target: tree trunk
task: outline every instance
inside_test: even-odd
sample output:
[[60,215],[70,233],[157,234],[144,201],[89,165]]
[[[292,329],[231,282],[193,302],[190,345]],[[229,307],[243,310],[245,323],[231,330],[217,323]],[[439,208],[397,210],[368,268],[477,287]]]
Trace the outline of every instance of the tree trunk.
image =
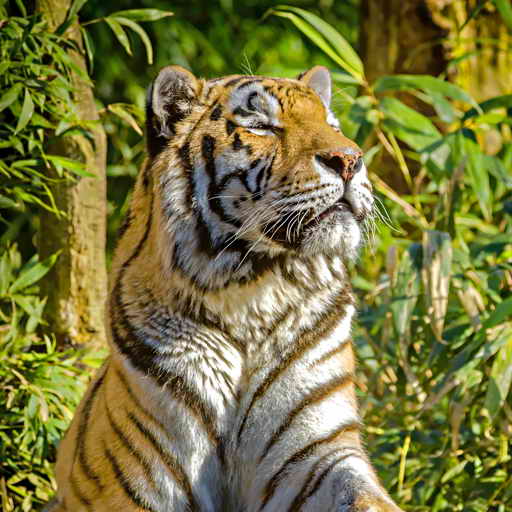
[[[371,84],[380,76],[399,73],[414,74],[444,75],[468,91],[478,102],[497,95],[509,93],[512,89],[512,52],[509,51],[511,36],[493,5],[489,1],[481,11],[475,11],[482,2],[478,0],[468,0],[464,2],[457,0],[361,0],[361,32],[360,43],[366,74]],[[383,152],[379,161],[379,174],[398,193],[411,193],[398,168],[398,164],[389,154]],[[409,94],[399,94],[400,99],[422,113],[431,116],[434,112],[429,106]],[[500,146],[495,132],[489,132],[489,140],[484,142],[491,154]],[[413,176],[420,167],[414,162],[408,162]],[[476,17],[467,21],[471,14],[476,12]],[[458,58],[456,65],[449,62]]]
[[[43,258],[61,250],[57,263],[42,283],[42,295],[47,296],[46,317],[49,323],[49,331],[53,332],[62,346],[69,344],[97,347],[105,343],[104,309],[107,291],[105,250],[106,240],[106,136],[99,122],[93,131],[94,143],[82,136],[60,137],[51,149],[52,153],[84,161],[88,171],[96,176],[57,184],[51,187],[57,206],[65,215],[57,218],[52,214],[43,210],[40,215],[39,257]],[[79,117],[83,120],[97,121],[99,117],[90,85],[75,74],[72,79],[74,88],[73,97]],[[62,23],[71,4],[71,0],[38,0],[37,7],[47,21],[50,29],[54,30]],[[65,33],[81,48],[83,44],[78,24],[74,22]],[[87,70],[83,54],[73,51],[69,53],[78,67]]]
[[430,74],[437,75],[446,69],[446,62],[442,39],[447,35],[447,31],[433,20],[429,6],[429,0],[362,0],[361,6],[362,10],[361,42],[361,49],[367,77],[371,84],[377,78],[383,75],[400,73],[415,74]]

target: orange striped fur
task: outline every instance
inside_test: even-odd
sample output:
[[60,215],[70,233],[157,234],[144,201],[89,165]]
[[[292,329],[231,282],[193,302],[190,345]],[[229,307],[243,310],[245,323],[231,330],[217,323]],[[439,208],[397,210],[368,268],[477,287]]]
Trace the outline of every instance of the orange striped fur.
[[361,425],[354,389],[355,364],[350,331],[355,308],[345,264],[356,257],[365,223],[371,216],[373,198],[359,148],[342,134],[329,107],[331,87],[327,69],[316,67],[296,79],[231,76],[204,82],[178,66],[163,69],[148,92],[147,123],[148,157],[138,178],[113,265],[108,317],[111,355],[90,386],[59,449],[57,468],[58,493],[47,511],[255,512],[290,511],[400,511],[379,483],[360,440]]

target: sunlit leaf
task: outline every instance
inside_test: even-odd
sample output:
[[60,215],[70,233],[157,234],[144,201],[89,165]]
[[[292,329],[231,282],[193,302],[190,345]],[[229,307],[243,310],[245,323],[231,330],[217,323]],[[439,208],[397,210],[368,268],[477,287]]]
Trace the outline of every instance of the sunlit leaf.
[[[503,405],[510,391],[512,380],[512,330],[509,334],[508,342],[502,347],[496,355],[491,371],[485,402],[485,407],[489,412],[491,417],[495,417]],[[512,318],[512,300],[511,298],[508,312],[509,318]]]
[[440,139],[441,134],[429,119],[406,105],[396,98],[386,97],[380,101],[379,108],[384,114],[384,127],[390,131],[397,137],[411,146],[415,150],[420,151]]
[[278,5],[277,9],[293,12],[299,15],[318,31],[345,62],[348,67],[352,69],[356,77],[362,79],[364,74],[364,69],[362,61],[354,50],[344,37],[329,24],[321,18],[306,10],[295,7],[283,5]]
[[374,85],[374,91],[378,93],[393,90],[402,90],[419,89],[428,94],[440,94],[449,98],[472,104],[476,108],[478,108],[476,101],[466,92],[455,84],[446,81],[429,75],[395,75],[391,76],[385,76],[378,79]]
[[12,284],[10,287],[9,292],[13,294],[24,289],[40,280],[51,268],[55,263],[60,253],[55,253],[46,259],[31,266],[26,270],[21,272],[17,279]]
[[442,339],[443,330],[448,303],[448,298],[452,269],[452,254],[451,239],[448,233],[437,231],[425,231],[423,239],[423,264],[422,273],[424,285],[427,313],[430,319],[430,323],[434,334],[438,340]]
[[119,22],[115,18],[107,17],[106,16],[105,20],[112,30],[118,40],[129,55],[133,55],[128,37],[125,31]]
[[512,107],[512,94],[506,94],[508,95],[497,96],[483,102],[479,104],[479,109],[473,108],[469,110],[465,113],[463,117],[463,122],[470,118],[478,115],[482,112],[487,112],[494,109],[501,108],[508,108]]
[[510,30],[512,31],[512,6],[509,0],[494,0],[494,3],[499,11],[501,16]]
[[130,19],[117,16],[114,19],[120,24],[126,26],[135,32],[141,39],[146,49],[147,61],[149,65],[153,64],[153,51],[152,44],[147,34],[140,25]]
[[111,104],[108,106],[108,110],[113,113],[119,117],[135,130],[138,134],[142,136],[143,134],[142,130],[133,116],[124,108],[123,104]]
[[26,87],[25,92],[24,101],[15,131],[17,133],[25,128],[30,120],[34,112],[34,105],[29,91]]
[[4,93],[0,99],[0,112],[13,103],[18,97],[23,87],[21,83],[17,83],[12,87],[8,91]]
[[63,168],[79,176],[86,177],[94,177],[95,175],[87,171],[84,163],[64,157],[55,155],[45,155],[45,158],[59,168]]
[[121,17],[130,19],[130,20],[142,22],[149,21],[156,21],[166,17],[173,16],[173,13],[169,11],[165,11],[157,9],[148,8],[146,9],[132,9],[120,11],[115,12],[110,14],[109,17]]
[[297,15],[291,12],[276,10],[270,10],[269,13],[284,18],[288,19],[305,35],[341,67],[355,78],[359,83],[363,83],[363,77],[361,73],[348,62],[330,45],[322,34],[313,26]]

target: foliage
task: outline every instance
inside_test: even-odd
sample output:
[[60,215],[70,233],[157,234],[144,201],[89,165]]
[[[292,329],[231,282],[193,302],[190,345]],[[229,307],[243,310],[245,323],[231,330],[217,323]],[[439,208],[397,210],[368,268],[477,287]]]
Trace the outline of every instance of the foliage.
[[[508,442],[512,433],[511,381],[512,377],[512,191],[512,142],[511,135],[512,93],[477,104],[466,91],[438,76],[388,75],[368,84],[364,64],[353,49],[357,38],[359,1],[301,0],[278,8],[273,1],[251,0],[235,7],[230,0],[215,2],[173,2],[172,18],[165,0],[118,0],[114,14],[106,1],[75,0],[63,24],[53,34],[23,0],[0,2],[0,221],[4,228],[0,238],[0,460],[2,511],[36,510],[53,491],[52,468],[56,443],[63,433],[91,372],[101,356],[58,351],[52,338],[40,335],[45,301],[38,295],[37,282],[59,256],[40,262],[33,256],[38,207],[58,212],[48,187],[52,180],[74,180],[87,173],[78,154],[76,159],[57,157],[51,149],[58,139],[78,134],[87,137],[91,124],[77,119],[73,102],[73,72],[94,85],[102,122],[109,139],[109,252],[128,201],[128,193],[143,157],[142,123],[145,88],[159,67],[175,62],[207,77],[239,72],[292,76],[317,63],[329,66],[337,87],[333,102],[345,133],[362,145],[379,201],[379,243],[372,242],[374,226],[368,225],[369,248],[354,273],[354,285],[361,299],[359,325],[354,335],[360,359],[361,406],[366,419],[368,448],[386,486],[405,510],[428,511],[503,512],[512,506],[512,465]],[[79,20],[88,63],[87,71],[78,69],[68,54],[79,49],[64,33]],[[506,23],[510,23],[510,8],[506,1],[493,0]],[[387,180],[390,158],[401,180]],[[470,17],[477,18],[485,2],[479,2]]]
[[[363,66],[356,53],[347,50],[347,41],[321,20],[299,8],[282,6],[270,12],[290,20],[362,86],[357,97],[346,96],[346,107],[339,113],[346,132],[367,148],[366,157],[374,182],[383,198],[381,244],[362,259],[353,281],[361,297],[360,325],[356,338],[364,373],[361,383],[369,449],[385,483],[406,509],[432,511],[504,511],[512,506],[512,459],[508,448],[512,422],[512,410],[509,399],[512,380],[512,187],[512,141],[510,129],[512,95],[497,97],[478,105],[467,93],[454,84],[432,76],[385,75],[372,84],[366,82]],[[390,153],[403,175],[408,191],[399,195],[377,176],[382,152]],[[404,91],[433,108],[430,118],[407,105],[409,98]],[[500,139],[499,151],[489,155],[484,139],[491,130]]]
[[[93,122],[80,120],[74,101],[75,76],[93,85],[86,71],[79,66],[72,54],[81,50],[64,32],[77,20],[77,14],[84,1],[75,1],[62,25],[52,33],[41,15],[27,10],[25,3],[18,1],[15,8],[0,7],[0,218],[3,228],[0,238],[0,406],[0,484],[1,508],[7,512],[39,509],[54,492],[53,467],[58,442],[63,436],[91,373],[105,355],[75,350],[63,352],[58,350],[53,337],[40,335],[44,319],[45,299],[40,297],[37,283],[58,259],[58,253],[39,263],[32,240],[37,226],[37,208],[44,208],[61,216],[49,185],[90,175],[82,161],[79,150],[75,158],[67,158],[52,153],[59,140],[77,135],[89,137]],[[118,41],[124,33],[116,24],[127,26],[143,40],[149,61],[152,54],[151,42],[137,21],[150,21],[170,15],[167,11],[141,9],[121,12],[90,22],[104,21],[110,24]],[[141,115],[135,106],[118,103],[109,105],[103,111],[105,123],[113,116],[132,126],[136,123],[132,115]],[[91,66],[93,56],[88,44],[86,30],[81,28]],[[12,243],[19,239],[20,247]]]
[[36,505],[47,502],[53,491],[53,469],[50,463],[55,460],[56,445],[63,435],[85,387],[89,371],[85,371],[85,363],[95,363],[92,353],[82,360],[81,370],[74,365],[80,355],[76,350],[74,354],[58,352],[54,340],[37,334],[38,327],[44,321],[42,316],[45,300],[38,296],[37,283],[55,262],[56,256],[40,263],[34,258],[24,264],[15,244],[5,249],[0,257],[0,318],[2,325],[0,333],[2,341],[0,348],[0,416],[2,420],[0,428],[0,493],[4,512],[15,510],[32,511]]

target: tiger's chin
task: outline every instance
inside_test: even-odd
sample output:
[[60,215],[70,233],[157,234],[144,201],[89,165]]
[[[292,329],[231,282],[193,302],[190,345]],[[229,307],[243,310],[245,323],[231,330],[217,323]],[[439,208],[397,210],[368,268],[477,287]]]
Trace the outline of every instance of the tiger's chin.
[[362,244],[362,237],[360,221],[356,220],[353,214],[347,211],[343,210],[334,213],[322,221],[304,229],[299,244],[298,252],[308,255],[323,254],[333,254],[340,255],[347,260],[355,260]]

